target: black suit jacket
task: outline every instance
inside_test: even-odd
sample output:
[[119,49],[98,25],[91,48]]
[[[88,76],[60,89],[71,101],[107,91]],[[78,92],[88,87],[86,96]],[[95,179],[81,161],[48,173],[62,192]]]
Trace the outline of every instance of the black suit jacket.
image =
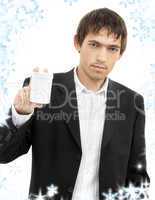
[[[56,197],[57,200],[62,196],[67,199],[71,199],[81,159],[82,153],[80,137],[78,110],[73,71],[73,69],[68,72],[54,74],[50,104],[46,105],[42,108],[37,108],[30,120],[29,120],[19,128],[17,128],[12,124],[11,116],[7,120],[8,126],[0,127],[0,163],[7,163],[15,159],[21,155],[27,153],[32,144],[32,170],[29,194],[38,194],[39,189],[41,189],[44,195],[47,191],[47,186],[53,184],[59,187],[59,193]],[[107,94],[106,111],[106,117],[103,132],[102,142],[100,154],[99,179],[99,184],[100,200],[103,199],[102,192],[107,192],[110,187],[115,192],[121,186],[127,186],[131,182],[136,185],[139,185],[141,181],[146,180],[150,182],[146,169],[145,142],[145,138],[144,134],[145,124],[144,106],[143,97],[139,94],[128,88],[116,82],[109,79]],[[29,78],[25,80],[24,85],[29,84]],[[142,165],[141,169],[136,168],[138,164]],[[70,120],[67,120],[66,116],[70,116]],[[51,115],[54,119],[50,120]]]

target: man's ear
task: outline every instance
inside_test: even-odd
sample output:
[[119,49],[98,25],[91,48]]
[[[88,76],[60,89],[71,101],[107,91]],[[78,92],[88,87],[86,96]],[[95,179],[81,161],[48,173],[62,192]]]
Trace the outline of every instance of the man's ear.
[[77,51],[80,52],[80,46],[77,39],[77,35],[74,35],[74,46]]

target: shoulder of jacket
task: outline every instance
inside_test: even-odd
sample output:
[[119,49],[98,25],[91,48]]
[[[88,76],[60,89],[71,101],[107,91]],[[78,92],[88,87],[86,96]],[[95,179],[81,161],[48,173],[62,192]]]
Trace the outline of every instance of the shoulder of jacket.
[[136,91],[128,87],[123,84],[116,81],[110,79],[112,84],[115,85],[116,89],[117,87],[118,89],[123,91],[123,90],[129,95],[138,97],[143,99],[143,95]]

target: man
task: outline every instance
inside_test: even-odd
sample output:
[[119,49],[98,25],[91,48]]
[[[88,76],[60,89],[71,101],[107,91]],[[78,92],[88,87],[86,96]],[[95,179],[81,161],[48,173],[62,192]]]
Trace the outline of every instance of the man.
[[[81,19],[74,38],[74,44],[76,49],[80,55],[80,61],[78,66],[68,72],[54,74],[50,104],[44,106],[30,102],[30,78],[26,79],[23,87],[16,96],[10,113],[12,117],[6,121],[8,126],[3,129],[1,133],[9,136],[5,144],[1,144],[0,163],[8,163],[23,154],[27,153],[32,144],[32,169],[30,189],[29,193],[31,198],[35,197],[40,190],[45,196],[51,183],[58,186],[58,194],[54,197],[59,200],[63,197],[63,199],[82,200],[99,200],[104,199],[103,192],[106,193],[110,189],[115,193],[120,187],[127,186],[131,183],[138,187],[145,180],[150,182],[146,169],[145,142],[144,129],[145,121],[143,97],[139,94],[123,85],[112,80],[108,76],[115,64],[121,57],[126,47],[127,35],[126,25],[123,20],[118,14],[111,10],[106,8],[102,8],[91,11]],[[52,121],[50,116],[53,116]]]

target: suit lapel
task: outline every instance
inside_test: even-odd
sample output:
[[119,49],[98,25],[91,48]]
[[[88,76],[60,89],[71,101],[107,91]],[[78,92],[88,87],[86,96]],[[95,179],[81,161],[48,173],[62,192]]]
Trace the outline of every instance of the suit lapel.
[[65,103],[63,107],[61,109],[65,114],[67,116],[70,118],[68,121],[67,117],[64,120],[69,129],[71,134],[80,150],[82,153],[80,134],[79,116],[78,111],[77,98],[76,94],[74,78],[74,67],[73,69],[66,73],[61,76],[60,80],[58,76],[55,76],[53,84],[61,84],[53,90],[56,98],[56,105],[58,101],[60,106],[60,104],[62,104],[61,100],[65,98]]
[[[61,87],[57,87],[56,91],[53,93],[55,93],[56,101],[60,103],[62,98],[63,100],[65,95],[66,101],[66,102],[64,106],[63,105],[62,110],[65,114],[66,115],[71,117],[70,120],[64,119],[64,120],[66,124],[70,130],[70,132],[82,153],[80,134],[80,128],[79,117],[77,99],[74,78],[74,69],[73,69],[68,72],[62,75],[64,76],[60,79],[55,76],[54,83],[58,84],[61,83],[62,85]],[[114,114],[117,107],[117,99],[113,97],[116,96],[116,90],[112,80],[110,78],[109,80],[107,92],[107,98],[105,116],[105,120],[103,132],[102,143],[102,149],[104,148],[109,141],[113,134],[116,127],[116,120],[111,119],[113,114]]]
[[117,110],[117,94],[117,90],[114,83],[110,78],[107,90],[107,99],[106,103],[105,120],[103,132],[102,143],[102,150],[103,150],[110,140],[114,132],[115,131],[118,124],[117,122],[118,122],[116,118],[115,119],[115,114]]

